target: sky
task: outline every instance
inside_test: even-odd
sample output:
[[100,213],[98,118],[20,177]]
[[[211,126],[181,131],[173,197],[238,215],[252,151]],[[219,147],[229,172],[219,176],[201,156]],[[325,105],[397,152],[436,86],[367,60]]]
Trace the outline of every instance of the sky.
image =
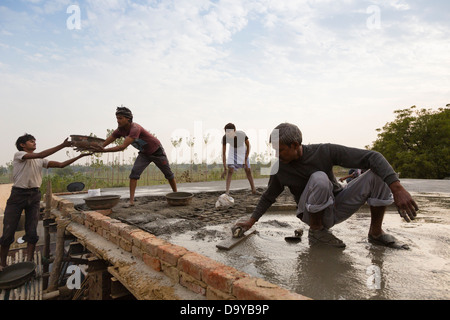
[[[221,140],[225,124],[232,122],[249,136],[253,152],[261,153],[267,150],[267,141],[272,129],[283,121],[295,124],[302,130],[304,143],[333,143],[362,148],[376,140],[378,128],[395,119],[394,110],[413,107],[436,109],[450,103],[450,2],[446,0],[381,0],[377,1],[343,0],[298,1],[294,0],[161,0],[157,1],[105,0],[0,0],[0,80],[1,114],[0,166],[13,160],[16,139],[27,132],[37,137],[37,152],[58,145],[73,134],[106,137],[107,129],[116,129],[115,108],[122,105],[132,109],[134,121],[158,136],[171,161],[221,161]],[[69,148],[50,156],[50,160],[63,161],[78,153]],[[130,146],[123,157],[129,163],[137,151]],[[171,140],[183,138],[180,148],[174,148]],[[193,151],[186,142],[194,138]],[[209,135],[208,144],[202,139]]]

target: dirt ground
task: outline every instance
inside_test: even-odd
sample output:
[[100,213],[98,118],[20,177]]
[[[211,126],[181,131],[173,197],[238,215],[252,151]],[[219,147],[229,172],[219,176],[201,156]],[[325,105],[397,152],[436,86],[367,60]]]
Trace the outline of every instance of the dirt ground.
[[[117,205],[113,209],[110,217],[136,226],[157,236],[172,235],[184,233],[191,231],[198,231],[194,237],[198,240],[202,240],[206,237],[213,237],[224,238],[223,233],[211,234],[212,230],[207,230],[203,227],[209,226],[220,225],[229,223],[231,224],[240,219],[245,218],[251,215],[248,211],[249,208],[257,204],[264,190],[263,188],[258,188],[256,194],[252,194],[250,190],[230,191],[230,195],[234,200],[234,205],[231,207],[216,207],[216,203],[219,197],[224,192],[205,192],[195,194],[190,204],[183,206],[173,206],[169,205],[164,196],[149,196],[136,198],[135,205],[131,207],[126,207],[128,202],[125,198]],[[287,190],[277,200],[277,204],[284,204],[295,205],[293,197]],[[83,210],[88,210],[85,205],[81,205],[76,208]]]

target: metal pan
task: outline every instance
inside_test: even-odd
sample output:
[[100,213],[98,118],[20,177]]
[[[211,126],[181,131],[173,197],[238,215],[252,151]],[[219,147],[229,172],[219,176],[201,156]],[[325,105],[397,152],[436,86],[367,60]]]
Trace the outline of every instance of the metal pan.
[[190,204],[194,195],[193,193],[185,192],[171,192],[173,193],[169,193],[165,196],[167,201],[170,206],[185,206]]
[[101,196],[96,196],[84,198],[84,200],[86,204],[90,209],[95,210],[111,209],[112,208],[119,203],[120,199],[120,195],[105,195]]
[[70,183],[67,187],[67,190],[70,192],[76,192],[81,191],[85,188],[85,184],[81,182],[72,182],[74,183]]
[[5,267],[1,273],[0,271],[0,289],[11,289],[16,288],[20,286],[25,283],[34,276],[36,268],[36,264],[33,262],[22,262]]

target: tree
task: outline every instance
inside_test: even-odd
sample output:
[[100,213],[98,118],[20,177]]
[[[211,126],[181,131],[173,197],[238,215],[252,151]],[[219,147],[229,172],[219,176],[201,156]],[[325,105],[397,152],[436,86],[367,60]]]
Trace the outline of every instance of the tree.
[[180,146],[183,139],[183,138],[180,137],[180,138],[171,139],[171,142],[175,149],[176,153],[176,164],[178,164],[178,147]]
[[393,111],[396,115],[396,120],[389,122],[381,129],[376,129],[379,132],[377,140],[373,143],[372,149],[383,154],[396,171],[400,173],[402,177],[412,178],[435,179],[442,179],[450,176],[450,104],[444,108],[440,108],[435,112],[430,109],[418,109],[414,106],[404,109]]
[[191,161],[190,165],[191,175],[192,177],[192,173],[194,171],[192,170],[194,162],[194,151],[195,137],[189,138],[190,137],[186,137],[186,143],[191,150]]
[[206,173],[206,181],[208,181],[208,149],[207,147],[210,139],[210,135],[208,132],[208,134],[203,136],[203,141],[205,145],[205,155]]

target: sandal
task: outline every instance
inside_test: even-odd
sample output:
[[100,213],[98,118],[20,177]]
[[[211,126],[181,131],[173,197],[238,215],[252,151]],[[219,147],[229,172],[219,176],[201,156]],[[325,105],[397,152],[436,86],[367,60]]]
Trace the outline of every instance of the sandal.
[[324,228],[325,229],[317,230],[313,230],[309,229],[309,232],[308,237],[311,243],[315,243],[317,242],[339,248],[345,248],[345,243],[332,234],[329,230]]
[[408,250],[409,246],[406,244],[398,242],[398,240],[393,236],[389,234],[384,233],[379,236],[375,237],[369,234],[368,237],[368,241],[373,244],[378,245],[389,247],[397,249],[403,249]]

